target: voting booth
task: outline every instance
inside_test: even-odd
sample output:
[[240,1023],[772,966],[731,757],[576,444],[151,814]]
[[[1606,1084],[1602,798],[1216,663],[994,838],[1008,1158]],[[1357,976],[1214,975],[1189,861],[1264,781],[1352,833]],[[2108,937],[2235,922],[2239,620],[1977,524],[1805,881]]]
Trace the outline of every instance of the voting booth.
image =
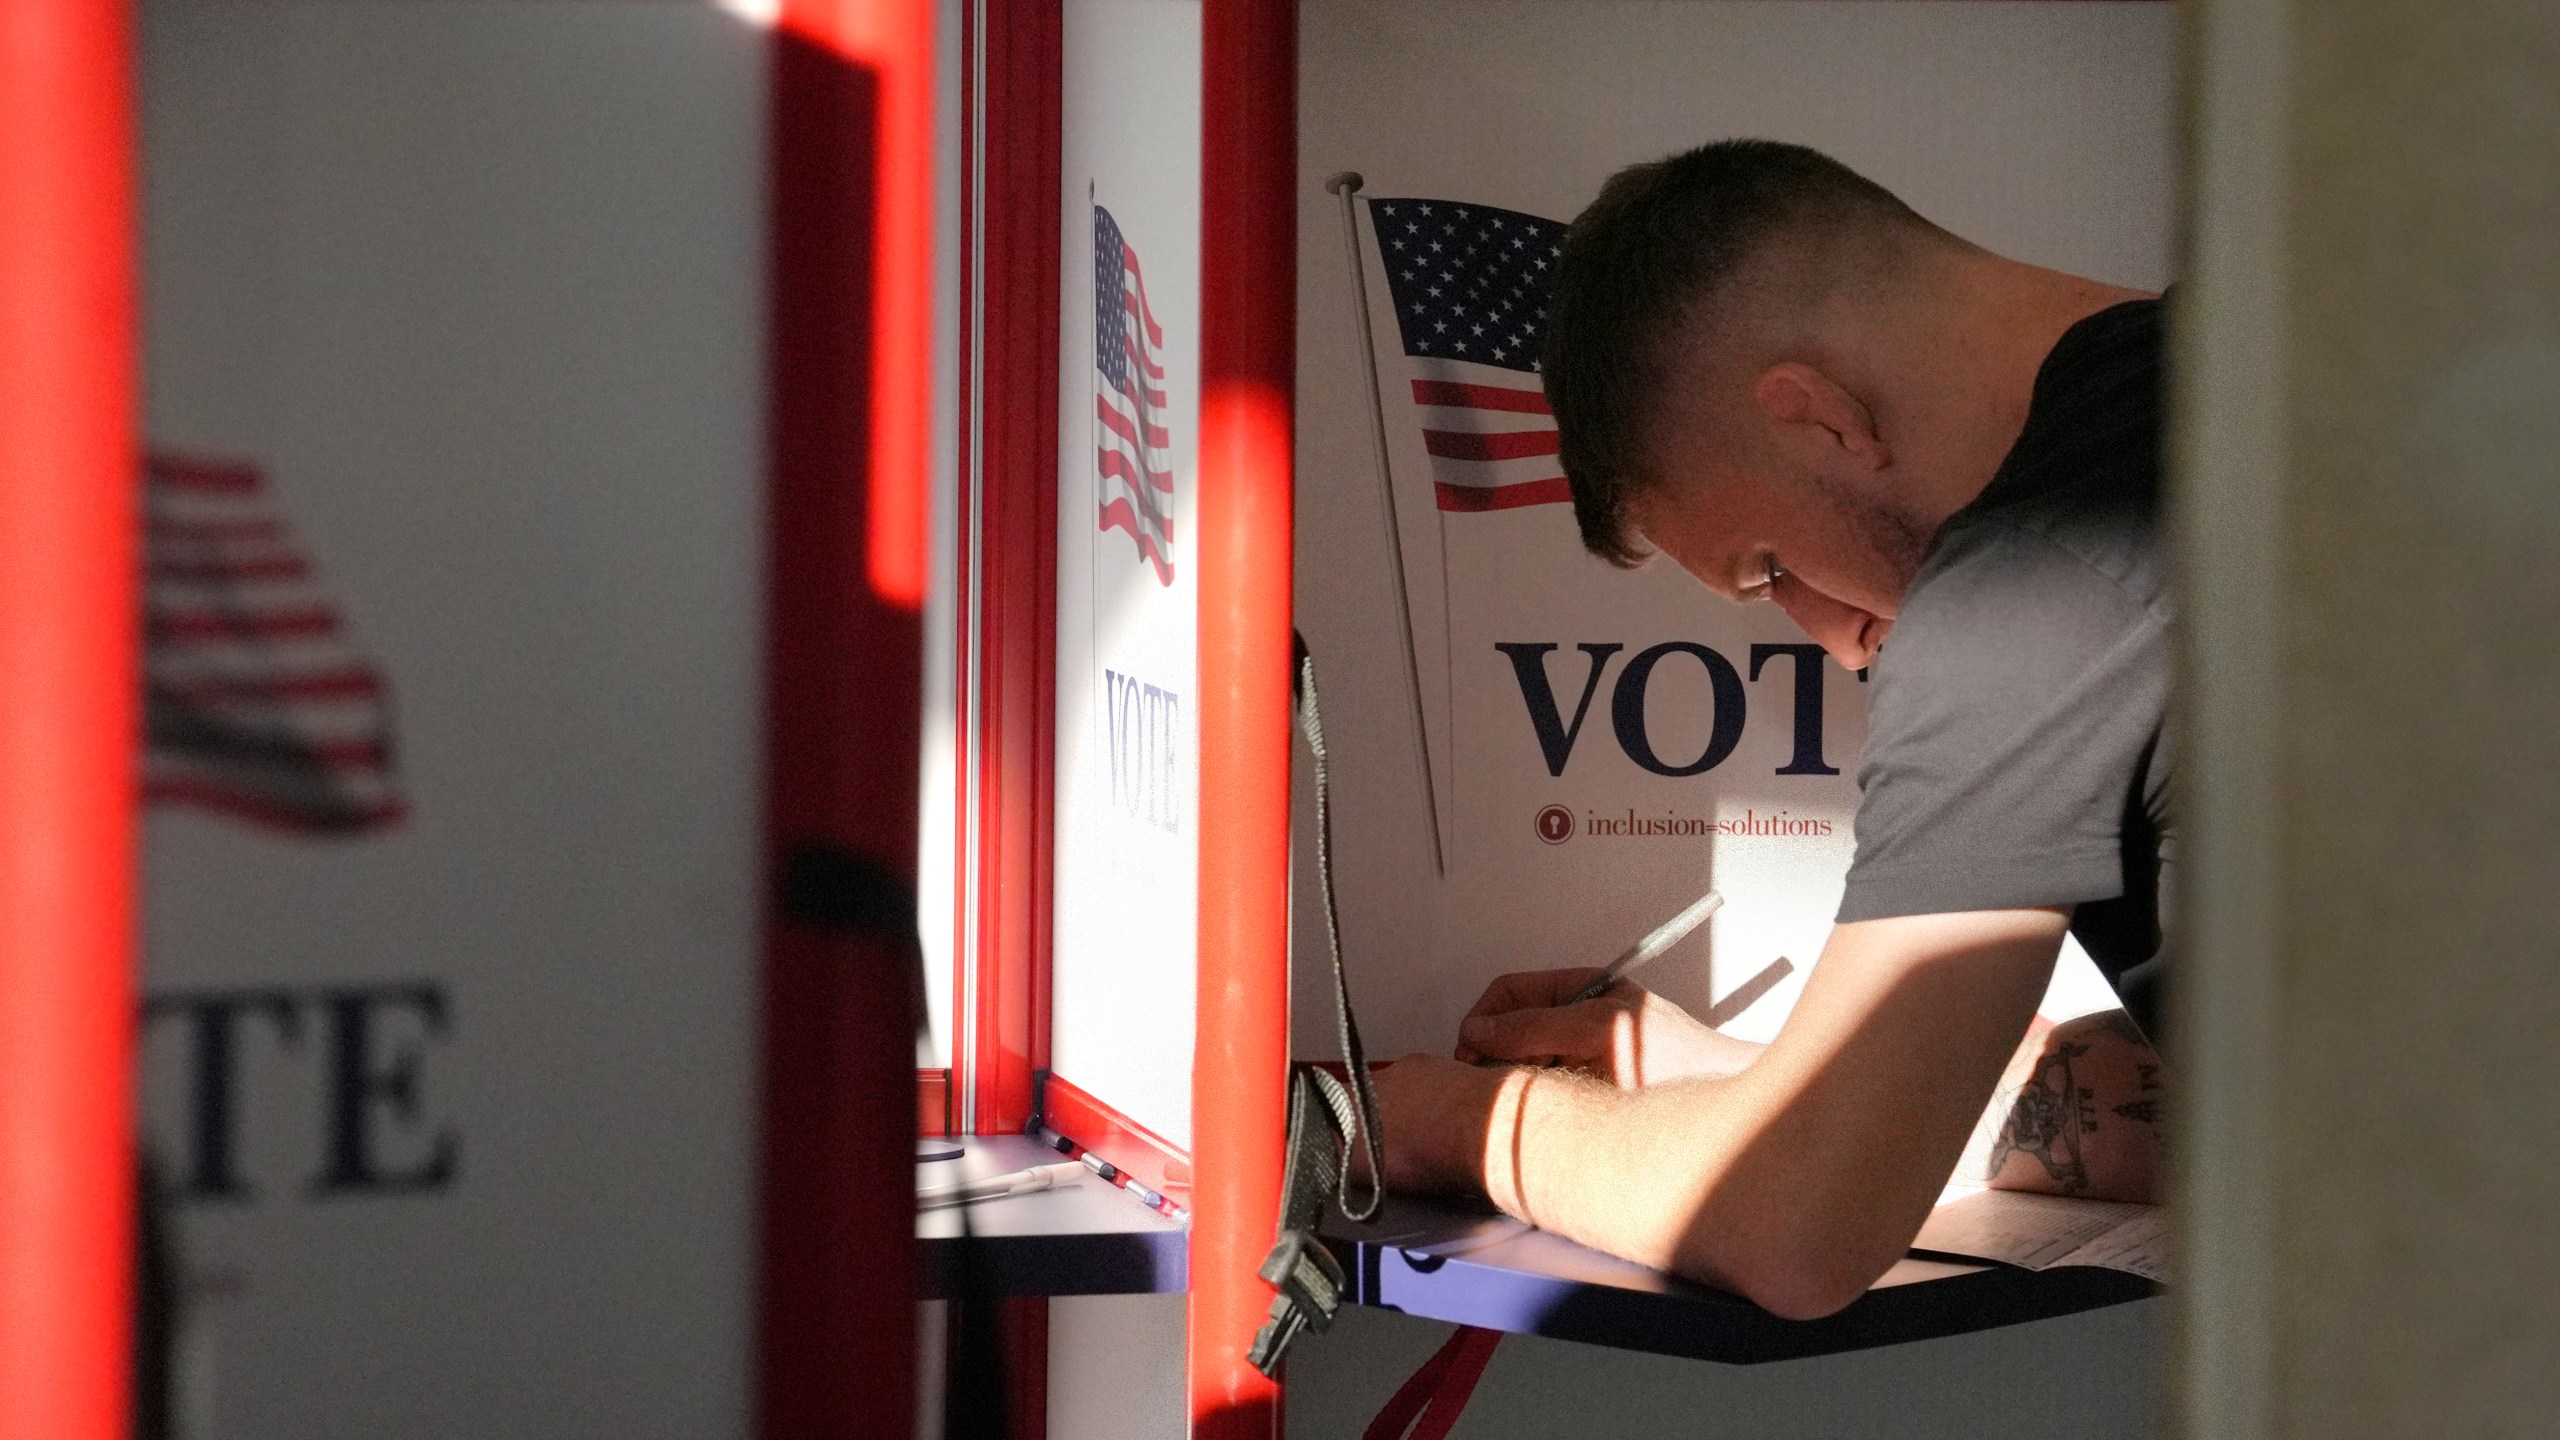
[[[1482,1371],[1490,1339],[1565,1390],[1595,1357],[1643,1354],[1706,1376],[1930,1349],[1871,1403],[1925,1416],[1913,1375],[2056,1369],[2033,1337],[2152,1293],[2122,1270],[1914,1256],[1838,1317],[1804,1324],[1493,1217],[1406,1202],[1323,1231],[1348,1304],[1270,1378],[1247,1355],[1269,1312],[1291,1062],[1340,1062],[1312,757],[1293,726],[1294,633],[1321,677],[1340,944],[1370,1056],[1447,1051],[1467,1005],[1503,971],[1601,963],[1713,887],[1728,903],[1642,979],[1735,1035],[1773,1036],[1816,964],[1852,853],[1865,689],[1770,609],[1729,606],[1665,564],[1619,571],[1581,550],[1536,367],[1562,229],[1616,168],[1731,135],[1815,145],[2001,254],[2144,289],[2175,278],[2174,10],[2166,4],[1721,0],[733,0],[707,5],[245,6],[165,0],[140,25],[145,446],[115,406],[46,418],[78,430],[86,611],[148,614],[147,655],[102,621],[59,698],[101,814],[131,819],[127,763],[143,750],[144,991],[134,1037],[86,1036],[81,1183],[44,1262],[120,1244],[126,1059],[181,1254],[183,1434],[566,1433],[845,1433],[906,1416],[993,1341],[1014,1433],[1252,1435],[1330,1432],[1404,1381],[1420,1319],[1485,1335],[1441,1369]],[[117,174],[127,37],[83,41],[97,187],[10,196],[111,268],[130,218]],[[49,918],[95,962],[70,1016],[120,998],[125,852],[99,834],[95,905]],[[906,1187],[936,1188],[1071,1161],[1066,1184],[917,1214]],[[77,356],[103,396],[129,389],[119,299]],[[2067,952],[2044,1011],[2057,1020],[2110,1003],[2086,960]],[[90,1286],[79,1341],[96,1377],[120,1341],[112,1287]],[[22,1354],[70,1334],[30,1301],[0,1316]],[[22,1057],[78,1034],[29,1008]],[[0,815],[49,840],[68,822],[29,801]],[[1640,1429],[1603,1394],[1581,1399],[1597,1429]]]
[[[18,0],[0,34],[0,687],[0,1437],[1120,1434],[2108,1436],[2159,1434],[2159,1215],[2103,1217],[2004,1267],[1944,1229],[1837,1315],[1801,1324],[1485,1214],[1403,1201],[1314,1237],[1348,1302],[1280,1368],[1252,1361],[1283,1175],[1288,1087],[1363,1058],[1332,1021],[1336,931],[1372,1053],[1436,1049],[1489,974],[1603,959],[1711,886],[1730,902],[1644,981],[1739,1036],[1779,1034],[1806,988],[1856,834],[1867,689],[1763,613],[1723,606],[1663,569],[1603,569],[1573,542],[1537,366],[1559,230],[1614,168],[1731,135],[1818,145],[2001,254],[2147,290],[2199,273],[2176,307],[2197,731],[2187,1085],[2185,1418],[2438,1430],[2539,1416],[2532,1120],[2548,918],[2530,904],[2550,835],[2497,626],[2547,596],[2549,342],[2515,324],[2542,273],[2531,224],[2552,150],[2527,7],[2208,8],[2191,44],[2146,0],[502,0]],[[2109,1001],[2074,954],[2041,1004],[2054,1020]],[[2371,572],[2460,553],[2461,583],[2395,592]],[[1325,740],[1292,741],[1293,663],[1327,695]]]
[[[135,252],[140,404],[95,488],[131,522],[98,563],[137,581],[111,614],[134,631],[133,716],[111,777],[135,831],[137,905],[102,1004],[127,1014],[136,1093],[83,1079],[108,1131],[109,1193],[130,1197],[136,1150],[152,1159],[144,1321],[137,1426],[176,1438],[851,1433],[912,1410],[913,893],[929,473],[948,444],[940,381],[939,15],[934,4],[145,4],[64,6],[129,48],[99,50],[91,109],[116,118],[131,166],[78,163],[134,190],[107,230]],[[39,1356],[20,1335],[68,1336],[65,1282],[25,1287],[0,1322],[0,1351]],[[0,1232],[31,1251],[76,1257],[10,1207]],[[12,1409],[0,1434],[105,1435]],[[61,826],[0,805],[0,822],[54,846]],[[77,487],[30,463],[11,483],[68,497]],[[82,1032],[14,1002],[0,1008],[59,1038]],[[88,240],[52,249],[121,264],[116,247]],[[0,49],[35,48],[32,20]]]
[[[1537,372],[1545,291],[1565,225],[1616,168],[1723,137],[1793,140],[1834,154],[1953,232],[2010,257],[2148,290],[2175,278],[2174,11],[2162,4],[1308,4],[1074,0],[1054,7],[972,6],[962,18],[960,456],[943,501],[954,538],[937,576],[923,877],[933,1017],[925,1125],[1091,1156],[1120,1218],[1066,1195],[973,1219],[1013,1291],[1059,1295],[1186,1290],[1189,1422],[1201,1433],[1262,1433],[1277,1397],[1240,1357],[1272,1293],[1256,1277],[1277,1209],[1285,1058],[1338,1060],[1306,754],[1289,732],[1290,628],[1303,633],[1322,675],[1343,947],[1371,1056],[1446,1050],[1482,985],[1507,970],[1600,964],[1712,887],[1729,903],[1643,982],[1738,1036],[1772,1037],[1818,958],[1852,853],[1864,687],[1771,608],[1728,605],[1667,563],[1620,571],[1581,549]],[[1801,1325],[1509,1224],[1392,1205],[1384,1221],[1331,1232],[1360,1303],[1469,1325],[1742,1364],[1986,1330],[2140,1298],[2152,1287],[2116,1270],[2024,1272],[1917,1256],[1835,1320]],[[2055,1020],[2112,1006],[2112,992],[2070,946],[2043,1008]]]

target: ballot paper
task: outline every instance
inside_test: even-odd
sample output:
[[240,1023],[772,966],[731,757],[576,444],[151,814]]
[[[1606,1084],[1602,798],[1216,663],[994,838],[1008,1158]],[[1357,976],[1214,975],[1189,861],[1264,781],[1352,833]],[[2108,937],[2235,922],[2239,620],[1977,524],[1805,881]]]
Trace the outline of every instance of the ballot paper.
[[2095,1266],[2130,1273],[2163,1285],[2170,1280],[2168,1242],[2163,1207],[1995,1190],[1979,1190],[1942,1198],[1913,1242],[1913,1249],[1990,1260],[2039,1271],[2059,1266]]

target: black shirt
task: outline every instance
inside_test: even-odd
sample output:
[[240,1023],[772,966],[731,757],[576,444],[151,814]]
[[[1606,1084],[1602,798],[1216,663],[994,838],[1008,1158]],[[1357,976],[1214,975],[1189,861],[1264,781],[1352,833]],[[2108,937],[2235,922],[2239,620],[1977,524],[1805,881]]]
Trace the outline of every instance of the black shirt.
[[2173,600],[2160,544],[2161,301],[2130,301],[2092,315],[2065,332],[2039,370],[2022,435],[1984,492],[1944,524],[1913,581],[1875,669],[1869,735],[1858,774],[1857,845],[1839,920],[2047,905],[2075,905],[2072,931],[2154,1040],[2161,1035],[2157,997],[2174,826],[2167,805],[2175,749],[2168,721]]

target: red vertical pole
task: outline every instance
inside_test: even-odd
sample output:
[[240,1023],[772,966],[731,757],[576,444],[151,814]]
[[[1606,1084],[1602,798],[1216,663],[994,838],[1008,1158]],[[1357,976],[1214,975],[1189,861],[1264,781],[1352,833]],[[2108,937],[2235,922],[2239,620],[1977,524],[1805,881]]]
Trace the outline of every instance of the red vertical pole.
[[1289,665],[1292,603],[1295,286],[1296,16],[1295,0],[1205,0],[1203,77],[1202,396],[1198,521],[1200,701],[1200,909],[1193,1138],[1195,1189],[1190,1264],[1188,1387],[1192,1434],[1224,1440],[1278,1435],[1280,1390],[1244,1359],[1273,1293],[1255,1272],[1276,1235],[1284,1152],[1288,994]]
[[1061,9],[1056,0],[992,0],[984,9],[976,187],[983,195],[972,276],[978,347],[966,364],[979,396],[973,445],[980,460],[977,512],[962,521],[976,527],[977,559],[963,603],[974,608],[977,649],[963,663],[977,734],[966,778],[977,821],[975,1051],[968,1059],[977,1133],[1019,1133],[1033,1115],[1033,1071],[1047,1066],[1046,975],[1049,967],[1058,525],[1060,258]]
[[767,1440],[912,1434],[917,1276],[910,1188],[917,1107],[914,1050],[920,980],[913,925],[923,660],[921,619],[935,368],[935,0],[784,0],[771,56],[770,416],[766,845],[786,902],[767,918],[765,965],[758,1416]]
[[[921,610],[925,595],[933,421],[937,126],[936,99],[936,0],[782,0],[780,24],[785,43],[806,44],[873,86],[875,131],[866,138],[872,145],[870,292],[873,368],[865,401],[873,475],[866,498],[861,559],[867,585],[880,599],[904,609]],[[777,145],[818,144],[817,138],[778,133]]]
[[130,1402],[130,1281],[134,1246],[130,1066],[134,1006],[130,943],[137,685],[134,504],[129,14],[120,0],[12,0],[0,9],[0,1440],[110,1440],[125,1433]]
[[[962,923],[972,928],[976,1012],[964,1061],[976,1133],[1019,1133],[1034,1114],[1034,1073],[1048,1065],[1058,514],[1062,11],[1059,0],[987,0],[964,6],[963,99],[962,455],[975,458],[975,505],[963,500],[957,561],[962,648],[956,684],[960,714],[974,717],[974,745],[960,754],[964,815],[974,819],[974,895],[964,896]],[[1049,1301],[1024,1295],[994,1301],[1007,1387],[1008,1440],[1040,1440],[1045,1435]]]

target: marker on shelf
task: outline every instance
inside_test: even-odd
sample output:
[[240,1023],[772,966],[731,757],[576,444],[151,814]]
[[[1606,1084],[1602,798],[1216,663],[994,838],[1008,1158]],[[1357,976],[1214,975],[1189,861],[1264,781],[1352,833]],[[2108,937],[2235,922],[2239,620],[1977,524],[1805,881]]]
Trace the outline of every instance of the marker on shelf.
[[1187,1211],[1164,1195],[1150,1188],[1093,1152],[1082,1148],[1056,1131],[1035,1123],[1027,1131],[1052,1149],[1074,1157],[1099,1177],[1126,1191],[1149,1208],[1171,1219],[1184,1220],[1189,1216]]
[[1071,1161],[1036,1167],[986,1178],[922,1188],[917,1193],[918,1209],[925,1210],[974,1203],[978,1201],[1038,1192],[1076,1177],[1086,1167]]

